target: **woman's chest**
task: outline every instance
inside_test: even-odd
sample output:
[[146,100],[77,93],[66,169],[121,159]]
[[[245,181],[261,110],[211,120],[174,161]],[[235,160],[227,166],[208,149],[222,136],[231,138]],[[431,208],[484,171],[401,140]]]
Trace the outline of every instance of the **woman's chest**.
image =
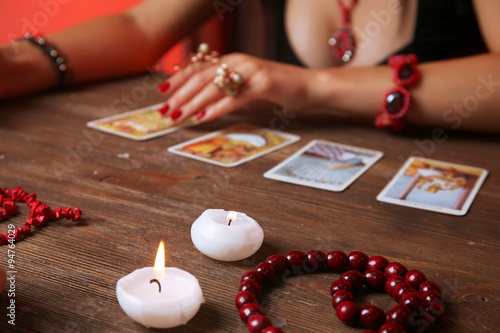
[[[415,27],[417,12],[417,0],[359,0],[350,12],[350,19],[348,27],[354,36],[355,42],[354,54],[348,66],[376,65],[412,41]],[[311,1],[295,0],[288,0],[285,10],[285,26],[289,41],[298,58],[306,65],[310,67],[324,67],[335,66],[339,64],[332,55],[331,47],[328,42],[333,33],[342,27],[342,9],[337,0],[315,0]],[[343,6],[348,7],[352,4],[352,0],[342,0]]]

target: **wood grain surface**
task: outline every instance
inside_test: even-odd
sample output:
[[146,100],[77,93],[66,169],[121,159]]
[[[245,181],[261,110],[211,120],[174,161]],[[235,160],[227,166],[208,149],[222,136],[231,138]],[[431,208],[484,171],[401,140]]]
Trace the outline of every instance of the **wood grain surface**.
[[[369,255],[381,255],[422,271],[442,287],[447,318],[433,332],[497,332],[500,325],[500,203],[500,154],[498,137],[449,131],[437,141],[432,139],[433,129],[409,129],[403,134],[378,131],[369,124],[361,124],[321,111],[309,112],[284,118],[282,109],[235,113],[216,121],[143,142],[137,142],[85,128],[88,121],[160,102],[164,99],[153,88],[160,78],[151,75],[1,102],[0,107],[0,186],[11,188],[19,186],[52,207],[79,206],[85,214],[82,222],[54,221],[17,243],[15,249],[16,278],[15,282],[16,326],[8,325],[7,308],[11,298],[5,290],[0,296],[0,332],[162,332],[143,327],[127,317],[118,304],[115,290],[117,280],[138,268],[152,266],[159,241],[165,240],[167,265],[188,271],[198,278],[206,300],[199,312],[187,325],[164,331],[173,332],[247,332],[233,304],[241,275],[273,254],[284,254],[291,250],[362,251]],[[466,216],[459,217],[378,202],[376,197],[409,156],[419,156],[488,169],[490,173]],[[315,138],[383,151],[385,156],[343,192],[337,193],[265,179],[262,174]],[[270,318],[287,321],[286,332],[362,332],[362,328],[350,328],[340,323],[331,305],[330,285],[339,275],[331,272],[291,277],[262,290],[261,305]],[[168,147],[238,122],[245,122],[263,127],[282,126],[284,131],[302,136],[301,141],[237,167],[226,168],[167,153]],[[190,227],[197,217],[208,207],[244,212],[258,221],[264,229],[266,239],[261,249],[249,259],[230,263],[213,260],[200,253],[191,242]],[[358,304],[376,304],[387,310],[396,303],[385,294],[361,293]],[[20,214],[8,220],[19,227],[28,215],[28,208],[20,204]],[[0,246],[0,265],[7,266],[7,246]],[[8,222],[2,221],[0,232],[6,233]]]

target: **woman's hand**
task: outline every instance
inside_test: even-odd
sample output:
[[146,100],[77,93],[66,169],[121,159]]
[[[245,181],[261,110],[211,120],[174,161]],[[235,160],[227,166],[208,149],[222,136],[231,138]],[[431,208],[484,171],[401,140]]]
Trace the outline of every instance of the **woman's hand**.
[[[166,117],[170,117],[178,124],[193,116],[200,122],[206,122],[217,118],[257,101],[264,101],[283,106],[292,111],[297,111],[307,108],[310,103],[308,92],[313,81],[312,70],[299,67],[265,60],[243,54],[234,53],[221,57],[220,62],[216,64],[205,62],[192,63],[171,77],[159,87],[159,91],[172,96],[160,111]],[[229,70],[240,74],[243,79],[237,94],[233,96],[229,95],[213,83],[217,69],[223,64],[227,64]]]

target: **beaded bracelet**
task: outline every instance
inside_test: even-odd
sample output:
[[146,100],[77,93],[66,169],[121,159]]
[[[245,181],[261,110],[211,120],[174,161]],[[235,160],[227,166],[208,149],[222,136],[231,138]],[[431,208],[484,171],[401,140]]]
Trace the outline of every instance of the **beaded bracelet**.
[[393,81],[398,85],[386,93],[382,105],[382,112],[376,117],[375,122],[376,127],[380,129],[387,127],[391,127],[397,131],[401,131],[404,126],[404,120],[411,106],[411,96],[407,88],[412,85],[418,82],[420,78],[420,74],[417,67],[418,59],[415,54],[410,54],[406,55],[397,55],[390,58],[388,63],[394,70]]
[[64,58],[58,51],[56,47],[48,43],[44,37],[40,37],[37,39],[28,33],[24,35],[24,39],[35,45],[41,49],[49,58],[53,66],[56,71],[58,76],[58,80],[57,87],[63,87],[69,83],[70,77],[66,62]]
[[[413,332],[429,332],[437,322],[443,320],[444,306],[441,300],[441,290],[437,284],[428,280],[423,273],[417,270],[409,270],[401,264],[396,262],[389,263],[387,259],[381,256],[369,257],[362,252],[352,252],[348,255],[340,251],[331,251],[325,255],[322,251],[313,250],[305,253],[298,251],[290,251],[285,256],[279,255],[272,255],[263,262],[257,265],[255,269],[247,272],[242,275],[238,294],[235,299],[235,305],[239,311],[240,319],[246,324],[249,333],[284,333],[279,327],[273,326],[257,303],[264,283],[273,281],[277,277],[285,277],[290,274],[312,273],[317,271],[342,273],[339,279],[333,282],[330,289],[332,297],[332,305],[341,321],[346,324],[352,326],[359,323],[369,329],[363,333],[402,333],[409,329]],[[353,293],[359,291],[363,285],[374,291],[385,291],[395,299],[399,304],[386,312],[374,305],[360,307],[354,303]]]
[[0,245],[14,242],[20,240],[31,233],[31,226],[38,228],[43,227],[46,222],[63,218],[74,221],[78,221],[82,214],[81,210],[77,207],[63,209],[57,206],[55,210],[44,204],[40,200],[36,200],[36,193],[29,194],[20,187],[17,187],[11,190],[4,187],[0,189],[0,208],[0,220],[4,220],[18,213],[15,202],[25,202],[30,208],[30,215],[25,221],[23,227],[17,227],[10,231],[6,234],[0,233]]

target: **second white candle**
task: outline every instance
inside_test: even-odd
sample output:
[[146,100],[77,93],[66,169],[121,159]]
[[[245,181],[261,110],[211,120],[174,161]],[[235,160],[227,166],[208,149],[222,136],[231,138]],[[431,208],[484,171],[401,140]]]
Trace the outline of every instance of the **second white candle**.
[[212,258],[223,261],[235,261],[244,259],[252,255],[261,247],[264,237],[264,232],[258,223],[252,218],[243,213],[226,211],[222,209],[207,209],[193,224],[191,230],[192,241],[199,251]]

